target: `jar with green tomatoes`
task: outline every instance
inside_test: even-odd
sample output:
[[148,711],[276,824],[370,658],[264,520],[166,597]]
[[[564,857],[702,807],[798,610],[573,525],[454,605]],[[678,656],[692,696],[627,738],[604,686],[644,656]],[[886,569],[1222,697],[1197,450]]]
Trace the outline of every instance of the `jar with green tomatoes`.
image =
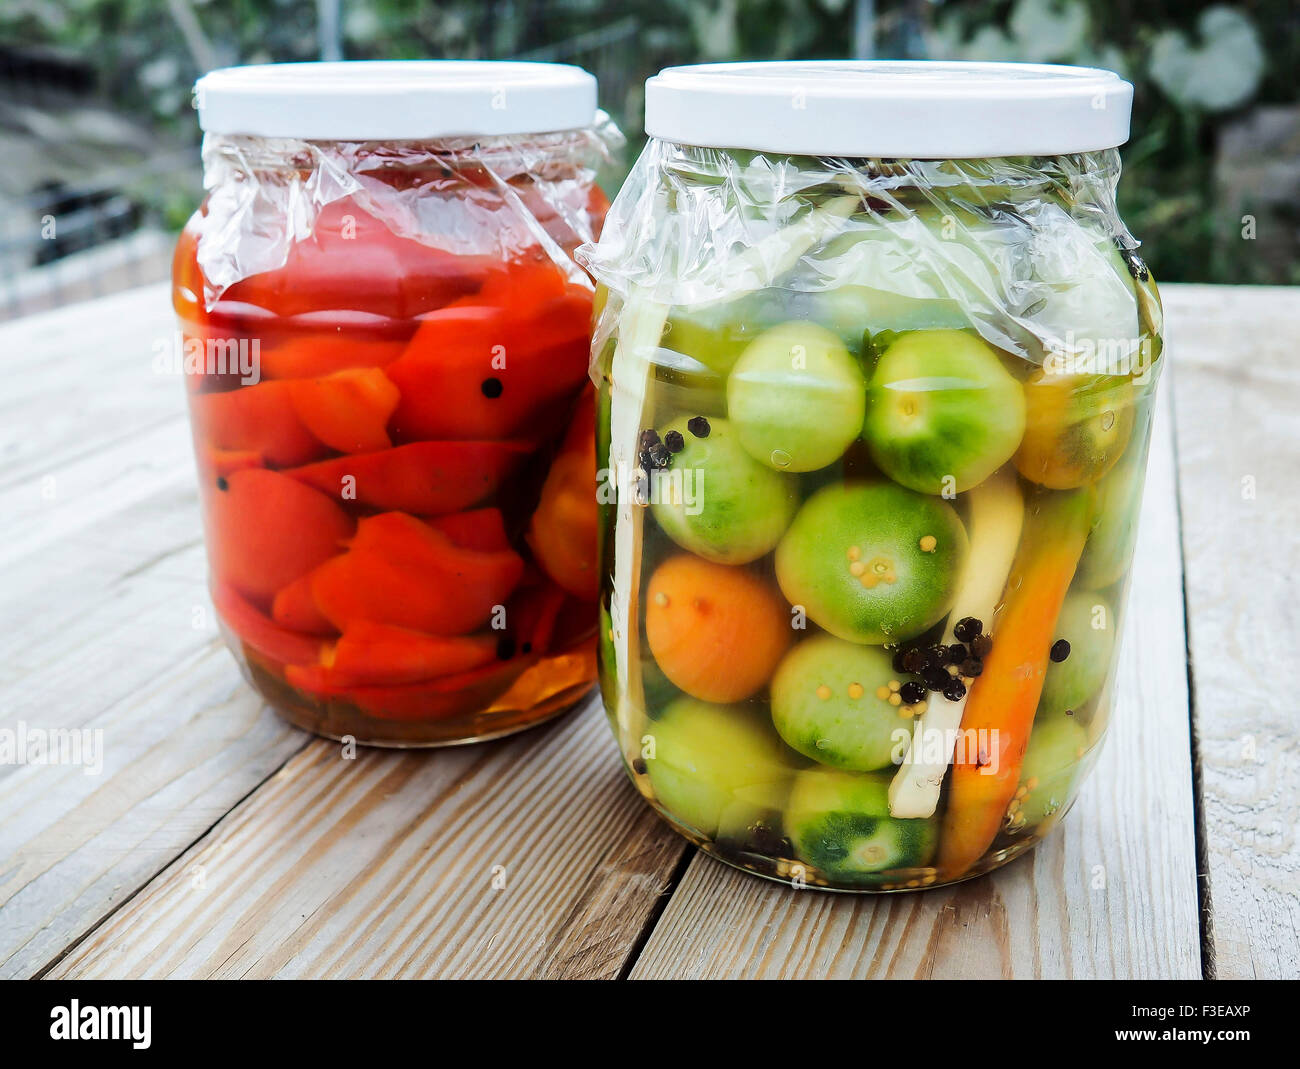
[[446,745],[508,734],[559,714],[592,688],[595,678],[597,512],[593,494],[595,395],[587,376],[593,284],[571,254],[598,235],[607,204],[595,172],[617,135],[597,111],[595,78],[578,68],[551,64],[436,61],[265,65],[213,71],[196,86],[208,194],[179,237],[173,278],[213,597],[221,629],[251,685],[290,722],[326,736],[391,747]]
[[846,891],[897,891],[945,884],[983,874],[1032,848],[1069,809],[1105,735],[1161,354],[1162,313],[1155,285],[1115,207],[1120,145],[1128,138],[1132,87],[1108,71],[1043,65],[907,62],[791,62],[669,68],[647,83],[647,146],[612,207],[601,241],[578,252],[599,283],[592,372],[600,390],[597,457],[602,470],[600,675],[605,704],[635,785],[672,826],[721,861],[791,884]]

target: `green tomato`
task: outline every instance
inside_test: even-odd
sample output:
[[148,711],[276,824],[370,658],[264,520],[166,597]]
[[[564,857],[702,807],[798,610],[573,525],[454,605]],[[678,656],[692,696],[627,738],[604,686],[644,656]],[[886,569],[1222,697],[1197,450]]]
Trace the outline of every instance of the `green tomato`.
[[748,346],[733,368],[727,383],[727,410],[745,448],[760,462],[778,471],[805,472],[823,468],[837,460],[860,432],[865,411],[865,384],[858,365],[836,335],[814,324],[791,322],[770,329]]
[[865,340],[881,334],[926,329],[958,329],[970,327],[969,317],[955,300],[948,298],[923,298],[895,293],[885,289],[852,283],[792,295],[790,306],[794,318],[810,320],[839,336],[851,353],[862,355]]
[[901,730],[903,742],[909,734],[898,714],[898,708],[877,696],[877,690],[896,677],[890,657],[880,647],[865,646],[824,635],[806,639],[784,656],[771,682],[771,712],[777,731],[791,748],[825,765],[853,771],[872,771],[894,764],[899,741],[894,734]]
[[798,857],[834,881],[850,885],[868,885],[880,882],[879,874],[895,869],[925,866],[931,859],[937,838],[934,819],[894,819],[889,816],[888,798],[889,776],[878,774],[866,774],[817,769],[799,772],[795,776],[785,814],[785,829]]
[[613,727],[617,728],[613,714],[618,702],[617,669],[617,653],[613,637],[613,627],[612,618],[605,605],[601,603],[598,613],[598,676],[606,713]]
[[1072,801],[1083,772],[1083,760],[1088,748],[1087,731],[1077,719],[1064,714],[1058,714],[1045,718],[1040,715],[1036,721],[1027,746],[1022,766],[1020,785],[1026,790],[1016,811],[1014,825],[1034,826],[1062,811]]
[[820,490],[805,502],[778,546],[775,558],[777,580],[786,599],[832,635],[852,642],[877,645],[914,639],[946,614],[950,608],[968,551],[967,534],[954,509],[943,500],[914,492],[887,482],[858,484],[833,484]]
[[776,782],[740,788],[733,792],[732,799],[719,813],[717,839],[740,851],[762,854],[769,854],[780,837],[782,815],[789,791],[789,779],[785,778]]
[[1093,484],[1109,472],[1123,456],[1134,431],[1136,409],[1140,398],[1130,377],[1059,374],[1040,369],[1031,374],[1024,384],[1026,408],[1025,432],[1014,461],[1023,478],[1051,489],[1070,489]]
[[647,772],[655,799],[674,819],[712,840],[725,819],[728,829],[742,827],[750,813],[760,815],[776,792],[783,792],[792,773],[791,755],[776,735],[766,717],[745,706],[723,706],[685,697],[672,702],[645,730],[647,739],[643,744]]
[[808,260],[818,277],[838,279],[845,287],[863,287],[869,298],[862,326],[872,334],[929,328],[966,328],[972,325],[974,311],[984,316],[996,312],[1001,280],[1013,277],[1016,253],[1009,239],[1016,231],[1005,221],[953,206],[942,211],[927,205],[910,212],[853,221],[848,229]]
[[1116,643],[1116,620],[1113,608],[1107,600],[1095,592],[1074,592],[1066,597],[1053,634],[1053,642],[1064,638],[1069,644],[1069,653],[1065,660],[1049,662],[1039,703],[1039,715],[1050,715],[1076,711],[1100,690],[1109,672]]
[[725,376],[689,357],[661,347],[656,356],[653,368],[654,382],[652,403],[656,412],[688,412],[694,415],[725,416]]
[[1017,310],[1036,337],[1046,340],[1051,347],[1088,359],[1132,358],[1140,339],[1138,290],[1126,262],[1109,235],[1074,218],[1063,205],[1043,203],[1024,220],[1023,248],[1031,273],[1023,290],[1028,306]]
[[1135,549],[1139,515],[1146,468],[1144,450],[1135,447],[1129,449],[1122,460],[1098,485],[1095,521],[1078,568],[1078,582],[1089,589],[1103,589],[1119,581],[1128,571]]
[[709,436],[700,439],[688,428],[689,417],[681,417],[658,430],[664,440],[674,431],[682,435],[684,448],[674,455],[669,470],[656,473],[651,485],[653,513],[658,525],[676,544],[708,560],[726,564],[744,564],[768,553],[777,543],[792,519],[798,504],[796,479],[761,465],[743,448],[733,425],[723,418],[709,418]]
[[678,306],[671,311],[661,347],[693,359],[721,376],[727,375],[746,347],[768,328],[790,317],[787,307],[790,295],[779,289],[769,289],[747,294],[729,301],[698,306]]
[[884,352],[871,379],[865,432],[873,458],[882,471],[900,484],[923,493],[953,495],[975,487],[1013,457],[1025,429],[1025,401],[1021,384],[1005,369],[996,352],[976,336],[959,330],[918,331],[901,336]]

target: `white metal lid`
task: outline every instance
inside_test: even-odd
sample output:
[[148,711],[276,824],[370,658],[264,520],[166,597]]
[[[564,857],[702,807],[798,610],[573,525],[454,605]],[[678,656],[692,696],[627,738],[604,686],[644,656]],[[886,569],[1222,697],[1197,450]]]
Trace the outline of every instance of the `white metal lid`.
[[937,159],[1060,154],[1116,147],[1128,139],[1133,87],[1109,70],[1058,65],[928,61],[796,61],[712,64],[668,68],[647,81],[645,129],[653,137],[682,144],[812,155]]
[[391,140],[540,133],[581,128],[593,123],[597,107],[596,78],[577,66],[526,62],[457,61],[360,61],[255,65],[214,70],[198,80],[194,90],[200,125],[207,132],[316,140]]

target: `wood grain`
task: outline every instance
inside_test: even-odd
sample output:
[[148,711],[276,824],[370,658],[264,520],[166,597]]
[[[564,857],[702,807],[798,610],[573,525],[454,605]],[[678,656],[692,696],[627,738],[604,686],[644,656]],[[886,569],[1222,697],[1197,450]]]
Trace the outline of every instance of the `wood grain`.
[[163,287],[152,288],[0,327],[0,374],[6,384],[0,437],[5,463],[0,472],[0,729],[83,729],[102,733],[103,768],[93,776],[81,765],[0,764],[0,977],[37,973],[165,867],[307,740],[280,723],[240,681],[233,662],[218,640],[206,593],[192,462],[180,378],[153,373],[149,340],[170,320]]
[[1295,978],[1300,976],[1300,757],[1294,677],[1300,658],[1300,453],[1300,366],[1295,358],[1300,331],[1300,289],[1188,286],[1171,288],[1166,303],[1178,371],[1175,386],[1184,553],[1206,853],[1211,974],[1223,978]]
[[[674,892],[674,874],[691,850],[652,815],[626,781],[611,734],[594,704],[551,726],[492,744],[429,754],[361,751],[354,760],[281,724],[245,687],[211,627],[181,382],[153,370],[154,349],[171,331],[164,287],[154,287],[0,326],[0,724],[103,728],[106,765],[98,777],[74,766],[0,766],[0,976],[622,976],[1198,977],[1201,971],[1182,583],[1186,583],[1201,786],[1208,973],[1221,976],[1300,976],[1300,871],[1297,722],[1278,670],[1296,662],[1300,546],[1292,527],[1300,508],[1295,339],[1300,333],[1296,290],[1170,286],[1166,290],[1172,362],[1158,415],[1110,740],[1080,800],[1057,833],[1032,854],[990,877],[947,890],[887,897],[829,895],[768,884],[696,855]],[[1177,418],[1177,497],[1169,401]]]
[[427,753],[362,751],[348,761],[337,743],[315,741],[164,874],[125,906],[50,974],[61,977],[610,977],[619,975],[685,846],[649,813],[620,768],[614,739],[595,700],[563,721],[499,742]]
[[107,443],[128,440],[165,422],[184,419],[184,389],[180,374],[160,373],[155,367],[156,351],[173,343],[173,317],[166,285],[154,285],[0,324],[0,375],[5,386],[0,395],[0,489],[27,483],[40,491],[39,477],[59,470],[77,458],[90,458]]
[[1021,978],[1200,977],[1193,805],[1173,453],[1167,381],[1158,407],[1109,741],[1081,797],[1058,830],[1031,854],[990,875],[949,889],[890,896],[836,895],[759,881],[700,854],[693,860],[631,974],[633,978]]
[[[368,872],[346,866],[380,844],[387,884],[417,887],[404,912],[385,900],[366,919],[382,943],[393,924],[401,934],[385,956],[354,952],[323,904],[311,908],[313,942],[292,915],[257,902],[258,939],[246,940],[240,914],[213,923],[219,961],[159,959],[135,943],[114,953],[148,970],[267,973],[337,956],[337,975],[382,968],[394,974],[619,975],[686,847],[646,810],[624,778],[609,729],[590,711],[556,734],[433,755],[364,752],[357,761],[340,761],[334,744],[316,742],[241,808],[231,809],[309,742],[258,702],[217,638],[208,598],[182,382],[152,363],[171,330],[165,287],[150,288],[0,327],[0,370],[14,387],[0,402],[0,620],[0,727],[82,728],[103,733],[104,772],[89,777],[77,766],[0,765],[0,976],[43,972],[76,945],[81,962],[116,930],[111,925],[80,941],[126,902],[125,919],[173,885],[203,884],[189,901],[227,902],[212,892],[256,883],[262,869],[228,861],[223,838],[218,862],[179,857],[215,826],[245,830],[281,862],[286,835],[318,844],[310,864],[279,874],[277,886],[324,890],[341,908],[362,909]],[[454,911],[445,939],[421,943],[426,909]],[[484,894],[488,857],[505,865],[506,889]],[[170,864],[173,868],[135,901],[131,897]],[[185,916],[162,910],[162,929]],[[302,822],[285,832],[289,814]]]

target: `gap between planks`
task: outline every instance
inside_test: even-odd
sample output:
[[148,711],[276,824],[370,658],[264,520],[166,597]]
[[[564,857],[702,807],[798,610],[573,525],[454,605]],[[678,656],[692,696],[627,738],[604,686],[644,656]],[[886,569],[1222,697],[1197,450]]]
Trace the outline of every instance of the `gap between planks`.
[[598,700],[592,699],[560,721],[499,742],[432,752],[360,751],[348,761],[337,743],[315,740],[49,972],[56,977],[617,977],[687,845],[654,816],[627,780]]

